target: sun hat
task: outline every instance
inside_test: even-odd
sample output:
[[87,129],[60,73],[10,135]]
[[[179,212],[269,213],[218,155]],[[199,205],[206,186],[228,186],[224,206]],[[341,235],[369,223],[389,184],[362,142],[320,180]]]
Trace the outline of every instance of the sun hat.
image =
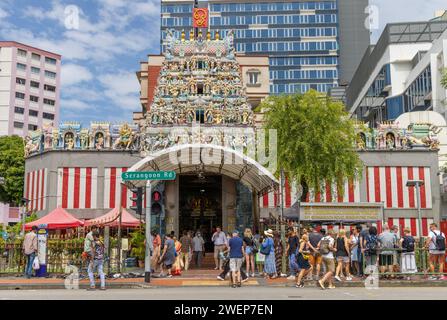
[[273,237],[273,231],[271,229],[267,229],[269,230],[264,231],[264,233],[266,236]]

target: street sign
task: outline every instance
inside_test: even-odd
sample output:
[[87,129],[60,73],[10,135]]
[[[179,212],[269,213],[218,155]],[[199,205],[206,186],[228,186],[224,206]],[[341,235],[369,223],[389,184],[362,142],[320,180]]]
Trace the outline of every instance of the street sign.
[[122,180],[124,181],[137,180],[175,180],[176,176],[176,172],[174,171],[151,171],[147,172],[123,172],[122,175]]

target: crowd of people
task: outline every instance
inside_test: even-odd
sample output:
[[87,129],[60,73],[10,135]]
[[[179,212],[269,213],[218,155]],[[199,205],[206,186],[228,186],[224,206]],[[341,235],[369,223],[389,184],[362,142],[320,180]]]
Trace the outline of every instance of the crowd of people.
[[[220,270],[218,280],[224,280],[229,276],[232,287],[239,287],[251,277],[263,277],[270,279],[287,276],[294,280],[297,288],[304,288],[305,280],[316,280],[321,289],[333,289],[335,281],[350,281],[355,277],[363,278],[377,271],[382,278],[395,278],[397,274],[408,276],[418,272],[429,272],[431,280],[447,280],[447,276],[443,276],[446,250],[446,238],[444,233],[439,230],[436,223],[431,223],[429,234],[421,245],[411,234],[411,229],[405,228],[399,234],[399,227],[383,224],[383,230],[379,235],[377,228],[368,222],[365,229],[360,225],[352,227],[348,230],[340,229],[337,234],[333,229],[327,230],[315,224],[299,233],[293,228],[289,229],[284,240],[278,231],[268,229],[261,234],[246,228],[242,234],[237,230],[227,234],[217,227],[211,238],[214,248],[214,256],[215,270]],[[205,255],[205,240],[200,232],[184,231],[178,240],[173,231],[162,238],[157,232],[152,232],[151,255],[152,272],[159,273],[159,277],[172,277],[193,266],[198,269],[202,269],[202,262]],[[94,272],[97,271],[100,277],[100,289],[105,290],[105,276],[103,271],[104,255],[104,246],[97,227],[93,226],[85,238],[83,258],[87,263],[91,290],[95,290]],[[36,227],[24,237],[23,252],[27,259],[27,264],[24,275],[29,278],[32,274],[32,264],[37,252],[37,244]],[[428,251],[428,270],[421,270],[416,263],[417,246]]]

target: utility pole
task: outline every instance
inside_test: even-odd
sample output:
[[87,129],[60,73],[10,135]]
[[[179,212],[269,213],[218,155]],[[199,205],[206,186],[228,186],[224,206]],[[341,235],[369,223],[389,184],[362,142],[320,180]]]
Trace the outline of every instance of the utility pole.
[[281,241],[283,249],[282,260],[282,264],[281,262],[282,267],[281,274],[285,274],[287,270],[286,262],[287,263],[286,251],[285,238],[285,224],[283,223],[284,215],[284,186],[285,180],[284,171],[281,167],[280,176],[280,206],[281,204],[280,213],[280,221]]
[[145,253],[145,282],[149,283],[151,275],[151,253],[152,249],[151,230],[151,206],[152,200],[151,181],[148,180],[146,183],[146,205],[147,203],[146,210],[146,214],[145,218],[146,222],[145,236],[146,240]]
[[123,187],[123,185],[124,184],[120,183],[119,209],[118,230],[118,256],[117,269],[119,274],[121,271],[121,241],[122,241],[121,237],[121,233],[122,215],[122,193],[121,191]]

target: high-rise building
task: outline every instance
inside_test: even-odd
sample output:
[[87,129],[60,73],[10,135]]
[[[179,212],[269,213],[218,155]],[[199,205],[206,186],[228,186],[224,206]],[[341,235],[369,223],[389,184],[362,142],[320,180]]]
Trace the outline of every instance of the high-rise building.
[[0,135],[13,135],[26,136],[29,132],[34,131],[46,124],[59,122],[60,73],[61,67],[61,55],[49,52],[16,42],[0,41]]
[[[332,87],[349,82],[369,44],[369,30],[365,29],[366,10],[369,0],[305,0],[209,0],[196,2],[198,7],[207,8],[209,12],[209,25],[212,35],[218,30],[223,37],[230,30],[234,30],[236,51],[240,53],[269,56],[270,74],[270,93],[276,94],[283,93],[304,92],[310,89],[326,92]],[[168,29],[174,30],[175,36],[179,36],[182,30],[191,30],[194,0],[161,0],[161,48],[164,49]]]

